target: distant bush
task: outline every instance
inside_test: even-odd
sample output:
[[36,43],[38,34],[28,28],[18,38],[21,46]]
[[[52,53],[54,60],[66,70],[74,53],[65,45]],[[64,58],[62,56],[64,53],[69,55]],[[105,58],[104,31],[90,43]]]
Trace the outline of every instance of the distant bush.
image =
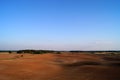
[[10,55],[12,52],[12,51],[8,51]]
[[56,52],[56,54],[61,54],[61,52]]
[[18,54],[24,53],[21,51],[17,51]]
[[35,52],[32,53],[34,54],[41,54],[43,53],[39,51],[35,51]]

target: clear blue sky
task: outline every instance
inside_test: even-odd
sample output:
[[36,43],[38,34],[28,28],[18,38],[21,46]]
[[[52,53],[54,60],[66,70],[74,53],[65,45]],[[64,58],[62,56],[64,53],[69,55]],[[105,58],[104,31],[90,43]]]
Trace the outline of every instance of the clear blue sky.
[[44,49],[63,50],[120,50],[120,0],[0,0],[0,50],[6,50],[31,49]]

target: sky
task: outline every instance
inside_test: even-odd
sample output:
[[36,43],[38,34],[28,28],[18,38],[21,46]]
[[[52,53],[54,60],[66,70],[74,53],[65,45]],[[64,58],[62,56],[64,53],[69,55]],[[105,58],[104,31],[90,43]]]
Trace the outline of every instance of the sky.
[[10,50],[31,49],[39,49],[58,50],[120,50],[120,0],[0,0],[0,50]]

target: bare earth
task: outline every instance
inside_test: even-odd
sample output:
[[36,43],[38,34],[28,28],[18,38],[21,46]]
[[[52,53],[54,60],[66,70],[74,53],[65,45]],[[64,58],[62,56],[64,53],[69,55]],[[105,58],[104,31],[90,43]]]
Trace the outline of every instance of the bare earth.
[[69,54],[63,53],[65,54],[40,54],[24,54],[21,56],[22,54],[0,54],[0,80],[120,80],[120,57],[112,56],[101,55],[89,54]]

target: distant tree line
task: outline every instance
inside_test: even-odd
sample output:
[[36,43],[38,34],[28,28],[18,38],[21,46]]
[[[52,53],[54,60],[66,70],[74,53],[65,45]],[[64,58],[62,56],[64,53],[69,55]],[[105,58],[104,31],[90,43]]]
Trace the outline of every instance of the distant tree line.
[[16,52],[19,54],[26,53],[35,54],[39,54],[50,53],[61,54],[61,52],[65,52],[76,53],[88,53],[93,54],[107,52],[105,53],[113,54],[117,53],[120,54],[120,51],[119,50],[117,51],[118,50],[114,51],[115,50],[111,51],[107,50],[109,51],[81,51],[77,50],[69,51],[61,51],[47,50],[31,50],[27,49],[29,50],[17,50],[19,51],[11,50],[0,50],[0,52],[9,52],[9,54]]
[[82,52],[91,52],[92,53],[97,52],[101,53],[99,52],[103,53],[101,52],[120,52],[119,50],[117,51],[70,51],[68,52],[73,52],[77,53]]
[[0,52],[7,52],[11,54],[12,53],[17,51],[11,50],[1,50]]
[[52,53],[56,51],[48,50],[20,50],[16,52],[19,54],[24,53],[37,54],[41,54],[48,53]]

